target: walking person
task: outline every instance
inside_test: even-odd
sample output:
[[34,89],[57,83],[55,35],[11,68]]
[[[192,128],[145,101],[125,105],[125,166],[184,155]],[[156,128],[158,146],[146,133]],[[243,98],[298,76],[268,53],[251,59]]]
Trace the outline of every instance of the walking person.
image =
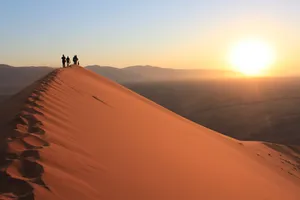
[[63,54],[61,58],[62,60],[62,64],[63,68],[65,68],[66,58]]
[[66,59],[67,65],[68,68],[70,65],[70,59],[68,55]]
[[78,59],[77,55],[76,54],[73,58],[74,65],[77,65]]

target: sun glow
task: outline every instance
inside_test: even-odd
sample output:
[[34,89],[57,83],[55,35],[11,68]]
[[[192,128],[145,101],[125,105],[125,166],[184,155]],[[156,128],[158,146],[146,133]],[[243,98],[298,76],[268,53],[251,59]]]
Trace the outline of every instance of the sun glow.
[[262,75],[263,71],[267,69],[274,61],[274,53],[272,48],[262,41],[253,39],[248,39],[250,40],[245,40],[241,41],[234,46],[231,51],[230,56],[230,61],[234,68],[244,74],[249,76],[253,76]]

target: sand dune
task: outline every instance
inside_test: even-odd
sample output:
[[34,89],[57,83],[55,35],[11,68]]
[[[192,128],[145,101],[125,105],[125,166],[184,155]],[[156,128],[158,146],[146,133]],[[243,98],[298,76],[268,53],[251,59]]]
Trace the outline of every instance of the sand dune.
[[0,199],[87,199],[164,199],[238,199],[253,200],[300,199],[300,177],[296,151],[279,146],[287,151],[283,153],[258,142],[240,142],[195,124],[169,111],[117,84],[75,65],[71,68],[56,70],[16,95],[3,105],[0,114],[1,119],[0,172]]

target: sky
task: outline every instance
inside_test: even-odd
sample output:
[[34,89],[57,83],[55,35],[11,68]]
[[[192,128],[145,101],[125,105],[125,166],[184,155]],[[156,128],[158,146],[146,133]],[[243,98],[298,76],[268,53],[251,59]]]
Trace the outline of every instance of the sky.
[[300,11],[300,1],[294,0],[253,0],[249,1],[217,0],[204,1],[198,0],[110,0],[106,1],[100,0],[0,0],[0,63],[8,64],[16,66],[41,65],[59,67],[61,54],[72,56],[77,53],[81,65],[89,65],[94,64],[119,67],[138,65],[150,65],[175,68],[206,68],[227,69],[231,67],[228,61],[228,51],[237,41],[250,37],[256,37],[268,43],[276,51],[276,62],[273,67],[274,71],[292,72],[298,68],[300,61]]

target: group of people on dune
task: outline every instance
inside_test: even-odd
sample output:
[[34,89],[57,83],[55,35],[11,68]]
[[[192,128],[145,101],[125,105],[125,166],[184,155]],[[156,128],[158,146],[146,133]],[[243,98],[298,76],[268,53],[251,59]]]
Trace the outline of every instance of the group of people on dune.
[[[61,58],[62,60],[62,64],[63,68],[68,67],[70,66],[70,60],[69,56],[65,57],[64,53]],[[73,58],[73,61],[74,65],[79,65],[79,60],[76,54]],[[66,65],[67,63],[67,66]]]

